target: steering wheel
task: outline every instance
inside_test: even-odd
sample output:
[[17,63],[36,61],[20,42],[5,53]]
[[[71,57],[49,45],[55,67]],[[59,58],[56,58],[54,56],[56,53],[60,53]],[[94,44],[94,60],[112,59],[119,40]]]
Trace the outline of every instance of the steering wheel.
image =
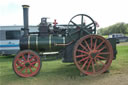
[[68,30],[67,28],[68,34],[71,38],[72,36],[72,35],[78,32],[81,32],[82,36],[83,34],[82,35],[83,32],[87,34],[85,35],[92,34],[96,34],[96,22],[89,16],[85,14],[78,14],[74,16],[73,16],[70,20],[68,24],[68,28],[67,26]]

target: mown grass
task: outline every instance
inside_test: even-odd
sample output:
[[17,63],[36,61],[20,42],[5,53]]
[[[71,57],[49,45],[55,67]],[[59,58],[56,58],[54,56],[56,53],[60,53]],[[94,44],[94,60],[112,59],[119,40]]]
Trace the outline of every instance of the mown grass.
[[128,68],[127,70],[128,66],[128,44],[125,44],[125,46],[121,45],[117,46],[118,51],[117,58],[117,59],[113,61],[111,68],[111,69],[113,72],[117,71],[122,72],[127,71],[128,73]]
[[106,74],[104,74],[97,76],[80,76],[80,74],[76,67],[73,63],[62,63],[61,60],[49,61],[42,61],[42,67],[40,72],[37,76],[29,78],[22,78],[16,75],[13,71],[12,67],[12,63],[13,57],[10,57],[0,56],[0,85],[83,85],[87,84],[88,85],[92,83],[94,83],[100,80],[104,79],[108,77],[112,77],[110,76],[113,75],[124,73],[128,74],[128,45],[121,45],[117,46],[118,53],[117,58],[118,59],[114,60],[110,68],[110,73]]

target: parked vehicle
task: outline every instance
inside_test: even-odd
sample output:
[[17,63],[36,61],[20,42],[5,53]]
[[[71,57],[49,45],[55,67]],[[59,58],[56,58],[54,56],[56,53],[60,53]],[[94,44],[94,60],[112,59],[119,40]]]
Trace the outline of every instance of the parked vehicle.
[[108,35],[108,38],[115,38],[120,42],[128,42],[128,37],[121,33],[116,33]]
[[[6,55],[15,54],[20,50],[19,45],[19,40],[22,35],[23,35],[23,31],[21,31],[21,28],[23,28],[23,26],[0,26],[0,55]],[[31,30],[31,31],[35,31],[37,30],[33,28],[37,28],[37,26],[30,26]]]

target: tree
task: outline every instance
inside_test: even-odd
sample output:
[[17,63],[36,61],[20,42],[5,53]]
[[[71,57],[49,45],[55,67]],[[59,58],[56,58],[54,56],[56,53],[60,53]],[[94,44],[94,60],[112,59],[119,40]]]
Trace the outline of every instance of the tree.
[[114,33],[121,33],[125,34],[128,33],[128,24],[122,23],[124,22],[121,22],[117,23],[113,25],[103,28],[99,29],[97,32],[97,34],[104,35],[106,35]]

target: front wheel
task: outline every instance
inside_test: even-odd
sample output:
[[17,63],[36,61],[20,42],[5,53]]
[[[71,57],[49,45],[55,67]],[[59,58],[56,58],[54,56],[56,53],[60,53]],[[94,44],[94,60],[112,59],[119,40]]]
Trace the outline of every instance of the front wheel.
[[13,69],[16,74],[21,77],[30,77],[34,76],[38,74],[41,68],[42,64],[41,59],[38,54],[31,50],[22,50],[24,51],[20,51],[15,57],[13,61]]
[[74,62],[79,70],[84,74],[89,75],[93,75],[100,74],[104,72],[108,69],[112,62],[113,56],[113,50],[111,44],[110,45],[109,41],[102,37],[97,35],[88,35],[86,36],[85,36],[79,39],[76,43],[74,47],[73,56],[74,54]]

